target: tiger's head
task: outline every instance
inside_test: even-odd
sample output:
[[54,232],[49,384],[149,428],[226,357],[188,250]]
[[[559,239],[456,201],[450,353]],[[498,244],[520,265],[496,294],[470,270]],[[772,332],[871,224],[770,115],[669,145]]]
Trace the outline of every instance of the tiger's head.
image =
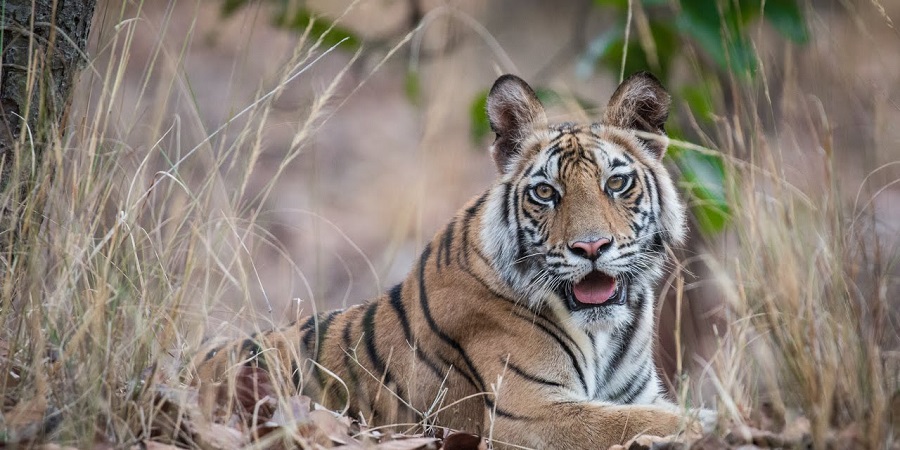
[[547,305],[570,316],[575,325],[586,329],[620,326],[652,302],[653,284],[659,280],[666,257],[665,245],[682,242],[685,232],[685,212],[670,176],[661,161],[668,144],[664,128],[671,99],[656,77],[640,72],[623,81],[614,94],[601,121],[589,124],[549,124],[543,107],[534,92],[522,79],[511,75],[500,76],[489,93],[487,107],[491,126],[497,137],[490,151],[501,175],[490,192],[481,239],[494,267],[513,292],[532,309]]

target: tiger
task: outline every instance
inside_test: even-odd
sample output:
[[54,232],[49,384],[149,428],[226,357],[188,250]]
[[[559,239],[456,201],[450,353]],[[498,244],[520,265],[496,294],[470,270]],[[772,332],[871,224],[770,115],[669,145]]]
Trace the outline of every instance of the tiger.
[[599,122],[551,124],[534,90],[522,78],[507,74],[498,78],[487,95],[487,114],[495,139],[490,150],[498,175],[491,187],[469,202],[427,243],[407,277],[377,298],[343,310],[320,313],[275,330],[252,335],[199,353],[194,372],[202,388],[223,389],[241,366],[261,367],[285,383],[286,389],[303,393],[327,408],[365,419],[368,424],[416,423],[478,433],[490,439],[491,445],[565,449],[606,448],[642,434],[664,436],[699,427],[695,415],[669,401],[654,362],[655,320],[655,285],[661,279],[669,248],[684,242],[686,229],[685,207],[662,160],[669,142],[664,128],[672,98],[651,73],[641,72],[627,77],[615,90]]

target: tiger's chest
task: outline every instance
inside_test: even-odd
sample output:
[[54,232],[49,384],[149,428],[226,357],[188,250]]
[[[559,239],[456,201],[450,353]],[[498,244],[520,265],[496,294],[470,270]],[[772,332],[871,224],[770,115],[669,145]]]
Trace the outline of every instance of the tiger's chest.
[[653,360],[654,324],[652,311],[640,311],[626,327],[610,330],[600,330],[590,334],[563,324],[558,328],[569,337],[560,341],[561,353],[570,353],[576,355],[575,359],[570,358],[572,367],[569,388],[572,398],[582,401],[596,401],[619,404],[648,404],[653,402],[662,394],[657,372]]

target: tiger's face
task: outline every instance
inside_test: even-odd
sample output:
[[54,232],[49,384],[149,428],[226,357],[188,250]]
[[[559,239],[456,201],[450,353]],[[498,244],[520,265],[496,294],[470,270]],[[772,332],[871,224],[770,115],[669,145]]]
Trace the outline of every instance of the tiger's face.
[[548,126],[542,107],[528,85],[516,77],[501,78],[492,89],[487,106],[497,138],[492,153],[502,175],[490,195],[488,226],[483,229],[482,238],[494,260],[494,266],[513,291],[533,309],[547,305],[570,316],[575,325],[588,329],[603,326],[620,327],[647,305],[654,284],[662,274],[666,244],[681,241],[684,233],[684,209],[661,160],[666,144],[662,127],[668,112],[668,95],[653,77],[642,73],[626,80],[613,97],[602,122],[583,125],[567,124]]

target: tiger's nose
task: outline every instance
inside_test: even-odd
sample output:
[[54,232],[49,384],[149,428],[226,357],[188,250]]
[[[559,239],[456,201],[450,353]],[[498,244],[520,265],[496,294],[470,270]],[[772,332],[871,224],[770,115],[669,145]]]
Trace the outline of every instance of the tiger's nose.
[[600,238],[592,241],[577,241],[570,244],[569,247],[572,252],[581,257],[594,261],[603,253],[609,249],[612,245],[612,238]]

